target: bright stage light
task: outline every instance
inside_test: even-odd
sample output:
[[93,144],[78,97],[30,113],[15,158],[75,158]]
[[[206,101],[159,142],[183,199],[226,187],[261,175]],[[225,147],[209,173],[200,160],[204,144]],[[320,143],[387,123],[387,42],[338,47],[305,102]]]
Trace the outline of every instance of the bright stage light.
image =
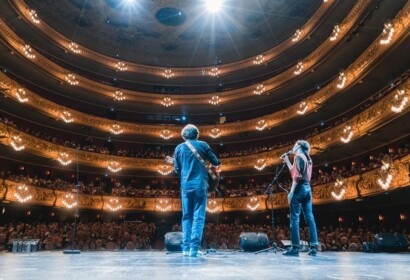
[[217,12],[221,9],[222,5],[222,0],[205,0],[205,4],[207,8],[210,12]]

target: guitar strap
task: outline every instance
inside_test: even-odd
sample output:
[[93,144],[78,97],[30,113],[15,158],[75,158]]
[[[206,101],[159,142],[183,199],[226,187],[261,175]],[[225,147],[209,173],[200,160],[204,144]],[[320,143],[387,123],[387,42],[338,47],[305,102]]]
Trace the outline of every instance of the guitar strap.
[[205,168],[208,173],[212,178],[215,181],[219,180],[218,179],[218,177],[213,173],[211,169],[207,167],[207,165],[205,161],[201,156],[196,149],[189,141],[185,141],[185,143],[196,157],[200,162],[204,168]]

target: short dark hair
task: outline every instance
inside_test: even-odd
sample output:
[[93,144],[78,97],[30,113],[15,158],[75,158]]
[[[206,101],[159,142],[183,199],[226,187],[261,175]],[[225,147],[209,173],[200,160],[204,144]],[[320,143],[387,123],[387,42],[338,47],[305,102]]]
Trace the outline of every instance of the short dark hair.
[[194,140],[198,139],[199,135],[199,131],[197,127],[196,126],[192,124],[188,124],[182,129],[181,134],[182,138],[186,140]]

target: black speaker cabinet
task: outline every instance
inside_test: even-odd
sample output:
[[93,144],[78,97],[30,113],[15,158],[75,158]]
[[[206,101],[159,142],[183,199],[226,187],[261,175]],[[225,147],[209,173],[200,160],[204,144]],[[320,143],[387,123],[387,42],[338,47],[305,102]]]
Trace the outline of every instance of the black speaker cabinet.
[[182,232],[178,232],[169,232],[165,234],[165,247],[167,251],[175,252],[176,251],[182,251]]
[[390,252],[394,252],[407,251],[409,244],[404,234],[384,233],[377,233],[375,237],[375,243],[379,249],[381,251]]
[[240,248],[244,251],[249,252],[253,252],[264,249],[268,248],[269,244],[269,240],[267,235],[264,233],[246,232],[244,232],[240,234]]

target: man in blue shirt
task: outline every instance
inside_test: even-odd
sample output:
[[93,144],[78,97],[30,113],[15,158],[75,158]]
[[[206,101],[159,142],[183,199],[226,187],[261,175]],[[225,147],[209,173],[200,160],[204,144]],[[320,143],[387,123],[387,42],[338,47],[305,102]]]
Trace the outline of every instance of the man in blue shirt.
[[[182,248],[184,256],[196,257],[201,243],[205,219],[207,201],[208,179],[208,174],[205,167],[191,150],[186,143],[181,143],[176,147],[174,155],[174,172],[180,177],[181,189],[182,215],[182,227],[183,235]],[[182,138],[193,146],[202,159],[217,167],[221,164],[207,143],[202,141],[198,141],[199,131],[197,127],[189,123],[182,129],[181,134]]]

